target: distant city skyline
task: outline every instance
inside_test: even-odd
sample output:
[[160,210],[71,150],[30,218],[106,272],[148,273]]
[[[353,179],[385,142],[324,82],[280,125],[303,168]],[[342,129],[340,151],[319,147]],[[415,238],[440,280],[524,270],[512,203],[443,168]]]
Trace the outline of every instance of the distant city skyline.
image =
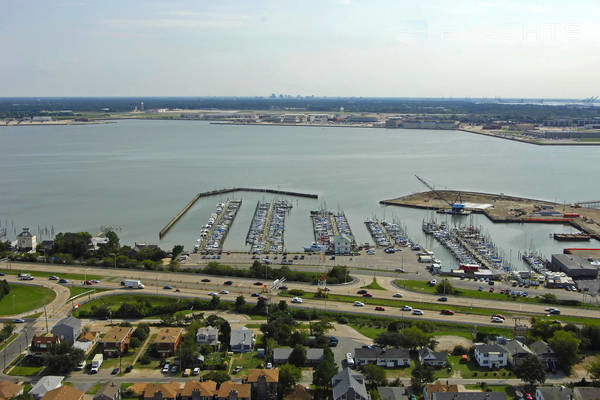
[[442,0],[407,1],[310,0],[298,3],[271,0],[251,2],[235,1],[204,2],[180,0],[172,1],[85,1],[58,0],[54,2],[7,0],[0,15],[0,49],[3,55],[0,71],[4,79],[0,96],[265,96],[284,94],[308,96],[534,98],[586,98],[600,94],[595,91],[600,82],[596,69],[600,62],[600,29],[597,25],[600,9],[595,2],[584,0],[570,2],[467,0],[450,3]]

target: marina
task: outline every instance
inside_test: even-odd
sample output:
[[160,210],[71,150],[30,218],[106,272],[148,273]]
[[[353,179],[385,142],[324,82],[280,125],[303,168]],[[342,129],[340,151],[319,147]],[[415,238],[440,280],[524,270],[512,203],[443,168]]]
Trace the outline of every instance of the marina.
[[284,248],[285,219],[287,212],[292,208],[291,204],[284,200],[269,202],[258,202],[246,237],[246,244],[251,246],[251,254],[283,253]]
[[498,248],[474,226],[462,226],[449,228],[446,224],[438,224],[434,221],[423,221],[422,228],[424,233],[432,235],[441,244],[448,249],[459,263],[459,269],[471,272],[479,272],[483,269],[489,270],[493,276],[498,277],[513,269],[509,262],[502,257]]
[[386,248],[390,247],[392,245],[392,241],[387,232],[383,227],[381,223],[376,219],[368,219],[365,223],[366,227],[370,234],[377,247]]
[[312,222],[314,238],[315,242],[328,247],[333,244],[333,238],[338,235],[345,235],[351,242],[355,243],[354,236],[344,213],[342,212],[335,213],[327,210],[320,210],[316,211],[311,211],[310,217]]
[[199,239],[194,247],[194,251],[204,254],[210,254],[221,251],[225,240],[229,231],[242,204],[242,200],[229,200],[224,203],[218,203],[216,207],[216,212],[211,214],[207,222],[202,228]]

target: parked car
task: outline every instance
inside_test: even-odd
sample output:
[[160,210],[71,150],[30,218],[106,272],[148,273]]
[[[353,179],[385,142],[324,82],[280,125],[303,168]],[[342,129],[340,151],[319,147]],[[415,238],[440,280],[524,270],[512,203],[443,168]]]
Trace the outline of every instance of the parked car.
[[201,368],[197,367],[193,369],[192,374],[194,376],[195,376],[199,375],[200,369]]
[[436,279],[432,279],[429,283],[430,286],[435,286],[437,284],[437,280]]
[[128,365],[125,370],[125,371],[123,372],[128,373],[133,369],[133,365]]
[[170,370],[171,373],[176,373],[178,369],[179,368],[175,365],[173,365]]
[[164,374],[168,373],[170,369],[170,364],[166,363],[163,367],[162,372]]
[[237,374],[238,373],[242,370],[242,366],[236,366],[233,371],[233,374]]
[[339,342],[339,340],[338,338],[334,336],[330,336],[329,339],[329,346],[332,347],[336,347]]
[[117,375],[119,373],[120,369],[117,367],[116,367],[112,370],[111,374],[113,375]]

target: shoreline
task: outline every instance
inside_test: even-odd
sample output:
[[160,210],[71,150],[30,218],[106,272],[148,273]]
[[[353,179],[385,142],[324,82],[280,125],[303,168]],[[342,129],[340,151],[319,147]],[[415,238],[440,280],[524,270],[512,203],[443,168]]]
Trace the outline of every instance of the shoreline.
[[106,120],[82,121],[64,120],[66,121],[41,122],[36,122],[14,123],[8,123],[0,124],[0,127],[15,127],[38,126],[57,126],[80,125],[96,125],[105,124],[116,123],[116,121]]

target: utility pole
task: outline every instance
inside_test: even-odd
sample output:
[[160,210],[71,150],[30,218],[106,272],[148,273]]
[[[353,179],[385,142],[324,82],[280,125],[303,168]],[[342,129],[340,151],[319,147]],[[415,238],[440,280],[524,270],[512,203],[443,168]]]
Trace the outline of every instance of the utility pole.
[[50,332],[49,331],[48,326],[48,319],[46,307],[44,304],[45,323],[46,325],[46,333]]

